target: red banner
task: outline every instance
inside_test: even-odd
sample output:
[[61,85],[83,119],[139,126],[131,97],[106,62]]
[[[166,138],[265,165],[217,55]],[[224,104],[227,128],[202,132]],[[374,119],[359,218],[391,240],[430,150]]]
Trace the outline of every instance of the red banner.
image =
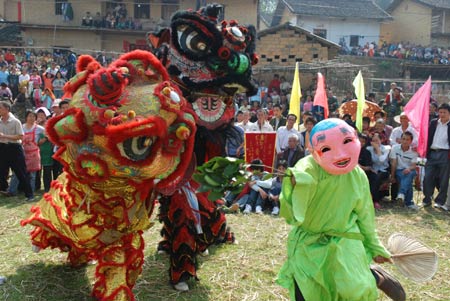
[[[274,162],[275,153],[276,133],[264,133],[247,132],[245,135],[245,161],[248,163],[255,159],[260,159],[263,161],[264,165],[272,167]],[[266,168],[267,171],[272,172],[272,169]]]

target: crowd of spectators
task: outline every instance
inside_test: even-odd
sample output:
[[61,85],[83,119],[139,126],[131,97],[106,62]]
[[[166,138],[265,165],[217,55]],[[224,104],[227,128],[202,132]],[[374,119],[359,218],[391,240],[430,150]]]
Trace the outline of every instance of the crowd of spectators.
[[[417,183],[418,155],[416,151],[418,144],[418,134],[402,110],[407,101],[402,92],[402,88],[392,82],[390,91],[377,100],[375,93],[369,93],[368,99],[380,104],[380,109],[371,117],[363,118],[363,129],[360,134],[362,146],[360,165],[366,172],[369,181],[374,207],[378,209],[382,209],[382,201],[387,199],[405,206],[409,209],[417,211],[421,206],[425,207],[431,205],[431,196],[437,187],[440,195],[435,201],[435,207],[448,211],[450,207],[450,200],[446,204],[450,167],[449,159],[438,168],[435,164],[426,166],[421,175],[425,174],[425,181],[423,187],[425,197],[422,204],[416,204],[413,199],[413,184]],[[241,139],[232,139],[233,147],[226,148],[226,156],[244,158],[245,152],[243,136],[245,132],[276,133],[275,156],[275,168],[293,167],[298,160],[310,153],[309,134],[316,123],[324,119],[323,107],[313,105],[314,92],[305,91],[304,96],[301,101],[301,122],[296,126],[297,116],[289,113],[289,89],[284,78],[275,74],[272,80],[266,88],[264,81],[260,82],[258,95],[248,98],[243,95],[236,98],[236,107],[237,113],[234,126],[240,128]],[[257,163],[252,162],[256,175],[249,183],[247,190],[238,195],[227,194],[224,201],[231,211],[254,212],[259,214],[267,209],[272,210],[272,214],[277,215],[279,211],[276,203],[277,195],[269,191],[277,184],[276,177],[263,181],[264,173]],[[328,89],[328,97],[329,117],[342,118],[355,128],[354,116],[340,114],[338,108],[342,104],[355,98],[351,91],[340,100]],[[448,127],[450,138],[449,115],[450,106],[445,103],[439,106],[435,99],[430,96],[430,124],[437,121]],[[449,153],[450,145],[447,137],[439,136],[429,144],[429,155],[444,152]],[[422,189],[420,184],[415,188]],[[443,177],[436,177],[439,173]],[[435,135],[431,132],[430,137]]]
[[108,9],[105,15],[102,16],[100,12],[97,12],[94,16],[88,11],[82,18],[81,26],[84,26],[100,28],[119,29],[142,29],[142,25],[138,20],[128,16],[128,12],[125,4],[118,3],[116,7]]
[[[34,201],[34,192],[42,187],[47,192],[50,188],[50,182],[62,172],[62,165],[57,161],[53,160],[52,155],[58,150],[47,138],[44,128],[48,119],[61,114],[68,108],[70,100],[63,97],[63,88],[68,78],[75,74],[76,53],[68,51],[64,52],[58,49],[51,52],[20,49],[3,49],[0,54],[0,148],[3,158],[0,162],[0,193],[5,196],[16,196],[20,188],[24,192],[27,201]],[[99,53],[97,59],[102,60],[104,65],[108,63],[104,54]],[[8,183],[9,170],[13,172]]]
[[43,92],[45,88],[51,88],[53,93],[53,86],[55,83],[55,89],[58,95],[61,90],[61,82],[52,82],[56,78],[61,78],[66,79],[72,77],[75,73],[75,64],[77,59],[77,55],[70,51],[64,51],[56,48],[54,51],[19,49],[2,49],[0,52],[0,83],[6,84],[12,92],[12,99],[18,96],[20,85],[26,85],[23,80],[32,81],[33,85],[28,88],[27,95],[32,95],[35,88],[40,88]]
[[[75,75],[75,66],[77,58],[77,54],[69,50],[55,49],[51,51],[34,49],[8,49],[0,49],[0,85],[6,89],[2,89],[0,98],[11,101],[16,99],[22,86],[27,87],[25,94],[34,105],[38,105],[41,97],[45,94],[46,89],[50,90],[56,98],[62,97],[62,89],[66,81]],[[105,55],[105,52],[99,52],[96,57],[97,61],[103,66],[109,64],[113,58]],[[12,93],[4,92],[8,90]]]
[[[259,82],[258,93],[254,96],[237,95],[235,99],[237,113],[234,126],[241,137],[227,137],[225,155],[243,158],[245,154],[243,138],[245,132],[276,132],[275,156],[275,167],[281,169],[294,166],[298,160],[310,153],[309,143],[309,134],[316,123],[324,119],[324,108],[313,104],[314,94],[314,87],[303,91],[301,102],[301,121],[297,122],[297,115],[288,113],[291,85],[284,77],[275,74],[267,86],[263,80]],[[392,83],[389,92],[378,99],[374,93],[369,93],[367,99],[380,104],[382,109],[371,118],[364,118],[363,123],[362,139],[366,155],[361,164],[368,176],[375,208],[381,208],[380,203],[387,189],[383,189],[386,183],[395,184],[399,183],[399,191],[391,190],[391,199],[402,200],[411,210],[419,208],[411,201],[411,191],[415,173],[415,161],[399,159],[403,152],[409,152],[407,158],[416,158],[417,135],[401,111],[407,100],[402,92],[402,88]],[[62,52],[58,50],[52,52],[5,49],[0,54],[0,96],[14,117],[25,125],[30,111],[40,114],[36,124],[52,115],[61,113],[62,89],[76,62],[76,55],[72,52]],[[269,181],[262,180],[263,173],[260,177],[252,180],[246,195],[228,196],[227,204],[246,213],[253,211],[260,214],[269,205],[274,215],[279,213],[276,190],[272,185],[279,185],[280,178],[276,176]],[[447,158],[444,164],[425,168],[424,192],[426,196],[423,205],[428,206],[435,187],[439,188],[439,197],[434,205],[445,210],[449,209],[443,189],[448,187],[448,174],[450,170],[450,162]],[[333,93],[331,88],[327,89],[329,116],[342,118],[354,127],[351,115],[340,116],[338,109],[341,104],[354,99],[353,92],[348,92],[340,101]],[[444,118],[449,109],[447,104],[439,106],[434,99],[430,97],[430,120],[440,120],[435,129],[450,124]],[[429,144],[430,154],[439,154],[450,149],[447,137],[439,136],[437,144]],[[409,175],[406,186],[398,172],[408,164]],[[98,53],[97,60],[103,65],[108,64],[109,60],[104,53]],[[14,195],[16,190],[8,191],[2,184],[2,190],[6,194]],[[393,130],[394,120],[397,115],[400,126]],[[394,145],[403,145],[403,151],[396,149],[393,156]],[[447,185],[436,181],[447,178]],[[436,179],[427,178],[427,172]],[[444,166],[444,170],[435,170]],[[435,133],[430,133],[431,138]]]
[[380,46],[375,42],[368,43],[354,47],[347,46],[345,42],[341,41],[340,43],[341,47],[341,54],[350,55],[374,57],[392,58],[409,60],[432,64],[442,64],[446,65],[450,64],[449,59],[450,47],[423,46],[407,42],[391,43],[383,42]]

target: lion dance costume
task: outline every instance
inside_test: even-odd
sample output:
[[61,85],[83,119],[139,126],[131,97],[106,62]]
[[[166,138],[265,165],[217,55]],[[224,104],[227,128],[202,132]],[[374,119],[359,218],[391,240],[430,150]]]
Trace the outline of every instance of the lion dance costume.
[[64,166],[64,172],[51,185],[51,189],[31,210],[33,216],[21,222],[23,226],[29,224],[36,226],[31,234],[33,244],[38,250],[49,247],[68,252],[68,258],[72,265],[79,265],[94,259],[98,261],[93,295],[100,300],[134,300],[132,289],[142,269],[144,244],[142,233],[151,226],[149,218],[154,206],[154,200],[159,191],[170,192],[183,182],[191,160],[195,135],[195,121],[180,90],[170,82],[166,70],[152,54],[144,51],[135,51],[122,56],[107,68],[103,68],[90,56],[81,56],[76,66],[78,74],[65,86],[65,92],[72,94],[71,107],[63,115],[50,119],[47,128],[49,138],[60,147],[55,156]]
[[[230,125],[235,113],[233,96],[237,93],[255,94],[256,88],[251,81],[251,66],[257,63],[258,58],[255,53],[255,31],[253,27],[240,26],[235,20],[217,22],[223,7],[214,3],[196,11],[179,11],[172,18],[170,28],[164,29],[157,33],[149,35],[149,40],[159,58],[166,67],[173,82],[178,85],[189,102],[196,117],[197,129],[195,148],[197,163],[201,164],[209,158],[222,155],[227,136],[238,135]],[[177,284],[196,276],[196,254],[205,251],[208,246],[216,242],[233,241],[233,236],[226,228],[225,217],[216,207],[215,203],[208,201],[204,195],[191,193],[185,188],[170,196],[160,199],[160,220],[163,224],[162,234],[163,238],[157,249],[169,253],[171,263],[169,272],[172,284],[178,289]],[[188,198],[189,203],[181,201]]]
[[[74,265],[80,265],[94,259],[98,261],[93,295],[100,300],[134,300],[132,289],[142,269],[144,244],[141,233],[151,226],[150,218],[156,198],[160,201],[160,220],[164,223],[159,249],[169,253],[171,262],[169,271],[172,285],[196,276],[196,254],[205,251],[210,244],[231,241],[235,239],[226,227],[225,215],[216,208],[215,203],[207,200],[207,194],[196,193],[197,184],[190,179],[196,167],[194,148],[206,151],[197,156],[199,162],[220,154],[230,122],[234,115],[233,96],[238,92],[254,93],[255,87],[250,81],[252,64],[257,60],[253,51],[255,34],[233,21],[216,23],[220,6],[212,5],[195,12],[191,11],[179,12],[172,19],[171,28],[151,38],[159,43],[156,51],[159,61],[149,52],[137,51],[127,53],[104,69],[91,56],[82,56],[77,63],[77,74],[65,87],[65,92],[71,99],[71,108],[61,116],[51,119],[47,126],[49,138],[60,147],[54,157],[64,165],[64,173],[52,184],[51,189],[32,210],[32,216],[21,223],[36,226],[31,234],[34,247],[38,250],[49,247],[68,252],[68,259]],[[195,135],[199,128],[205,134]]]

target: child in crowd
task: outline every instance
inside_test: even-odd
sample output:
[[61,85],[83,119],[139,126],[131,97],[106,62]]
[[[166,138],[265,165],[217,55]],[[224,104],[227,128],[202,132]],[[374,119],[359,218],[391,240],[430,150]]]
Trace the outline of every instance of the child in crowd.
[[41,104],[40,106],[47,108],[49,111],[52,107],[53,103],[55,99],[55,97],[53,93],[50,88],[45,88],[44,91],[41,96],[40,103]]

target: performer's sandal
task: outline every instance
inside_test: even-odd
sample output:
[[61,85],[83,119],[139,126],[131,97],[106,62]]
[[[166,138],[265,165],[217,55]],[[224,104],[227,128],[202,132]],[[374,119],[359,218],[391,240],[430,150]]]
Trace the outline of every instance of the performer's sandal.
[[377,287],[382,291],[390,298],[395,301],[406,301],[406,294],[400,282],[387,272],[377,265],[371,265],[370,268],[372,272],[377,280]]

